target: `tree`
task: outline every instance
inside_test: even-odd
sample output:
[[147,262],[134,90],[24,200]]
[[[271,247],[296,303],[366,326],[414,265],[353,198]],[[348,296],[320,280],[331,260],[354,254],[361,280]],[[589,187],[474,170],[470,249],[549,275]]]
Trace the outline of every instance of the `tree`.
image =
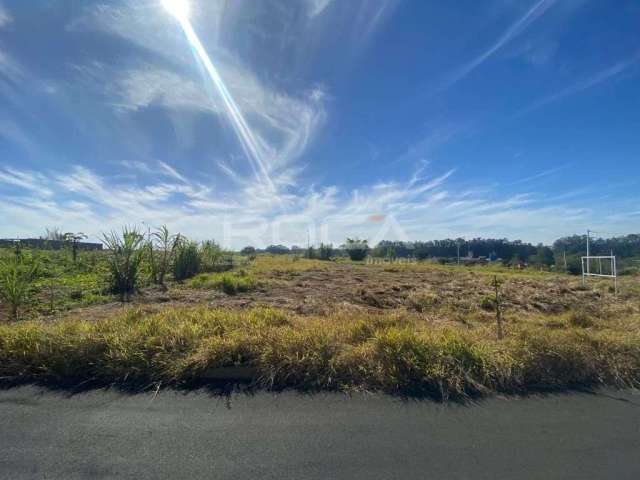
[[271,245],[266,248],[266,252],[273,254],[286,254],[290,253],[290,249],[287,247],[283,245]]
[[368,240],[361,240],[357,238],[353,239],[347,238],[344,247],[347,253],[352,261],[361,261],[365,259],[369,251]]
[[537,253],[530,257],[530,262],[537,265],[543,266],[548,268],[554,264],[555,260],[553,251],[548,247],[541,244],[537,248]]
[[332,244],[325,244],[321,243],[319,248],[318,251],[318,258],[321,260],[326,261],[330,260],[333,254],[333,248]]
[[63,234],[63,239],[66,244],[70,246],[71,249],[73,262],[75,263],[77,259],[77,254],[80,240],[88,238],[84,233],[80,232],[75,233],[71,232],[67,232]]
[[256,250],[255,247],[251,246],[245,246],[240,252],[242,255],[251,256],[256,254]]

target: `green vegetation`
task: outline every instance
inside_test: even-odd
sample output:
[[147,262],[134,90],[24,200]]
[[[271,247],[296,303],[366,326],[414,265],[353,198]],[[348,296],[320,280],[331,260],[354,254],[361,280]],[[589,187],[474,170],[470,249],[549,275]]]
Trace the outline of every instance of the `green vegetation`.
[[108,260],[111,274],[110,283],[112,292],[120,297],[122,301],[128,300],[138,287],[140,266],[142,261],[144,252],[142,248],[144,238],[136,229],[132,229],[125,227],[121,234],[112,231],[108,234],[103,235],[103,241],[109,250]]
[[244,271],[237,272],[217,273],[205,273],[197,275],[188,282],[188,285],[193,288],[204,289],[216,289],[221,290],[230,295],[234,295],[240,292],[246,292],[252,290],[257,287],[258,283],[253,277]]
[[32,283],[38,272],[39,265],[36,260],[26,258],[22,255],[17,255],[12,258],[4,259],[0,264],[0,297],[10,305],[11,318],[18,321],[19,309],[28,299],[33,288]]
[[349,257],[353,261],[360,261],[364,260],[368,256],[369,248],[367,240],[351,239],[347,237],[344,247]]
[[176,249],[176,253],[173,268],[173,276],[176,281],[183,281],[196,275],[200,271],[201,263],[201,258],[198,249],[197,243],[186,240],[181,240]]
[[271,309],[257,309],[237,311],[197,308],[193,309],[170,309],[152,316],[135,309],[98,323],[78,319],[55,323],[25,322],[0,327],[0,376],[36,380],[58,381],[68,379],[146,385],[152,382],[182,384],[206,379],[212,368],[240,366],[253,368],[257,385],[269,388],[329,389],[336,390],[364,389],[441,398],[470,396],[495,392],[510,392],[534,388],[556,388],[604,384],[621,386],[637,385],[640,378],[640,319],[635,317],[623,323],[600,322],[596,328],[570,327],[551,329],[533,325],[511,324],[503,341],[497,341],[492,328],[467,331],[429,324],[422,319],[405,314],[381,315],[334,314],[328,317],[304,318]]

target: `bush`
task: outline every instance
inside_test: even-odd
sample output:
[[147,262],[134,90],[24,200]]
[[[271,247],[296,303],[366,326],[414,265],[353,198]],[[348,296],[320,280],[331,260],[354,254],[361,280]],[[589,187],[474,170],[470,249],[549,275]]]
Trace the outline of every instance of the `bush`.
[[345,245],[345,249],[347,253],[352,261],[361,261],[365,259],[369,251],[369,248],[367,240],[351,239],[347,238]]
[[173,275],[175,280],[180,282],[192,277],[199,273],[201,265],[200,253],[198,249],[198,245],[194,242],[183,240],[177,245],[173,268]]
[[211,272],[228,270],[232,268],[232,261],[230,256],[226,255],[222,248],[213,240],[209,240],[202,242],[199,249],[200,259],[200,272]]
[[130,229],[125,227],[120,235],[113,231],[108,234],[103,234],[103,240],[109,250],[110,288],[112,292],[119,295],[122,301],[128,300],[133,292],[134,293],[138,286],[140,265],[143,257],[143,251],[142,246],[144,238],[136,229]]
[[18,320],[19,308],[26,303],[32,290],[32,283],[37,274],[39,265],[38,262],[31,259],[26,259],[22,255],[13,257],[3,260],[0,264],[0,297],[9,304],[11,312],[11,316],[13,320]]

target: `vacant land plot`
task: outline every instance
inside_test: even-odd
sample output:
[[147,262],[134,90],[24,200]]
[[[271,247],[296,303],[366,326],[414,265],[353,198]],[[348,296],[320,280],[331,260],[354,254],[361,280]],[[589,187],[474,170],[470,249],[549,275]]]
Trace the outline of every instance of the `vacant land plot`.
[[[617,297],[608,282],[596,281],[583,286],[579,278],[564,275],[485,268],[444,267],[430,264],[370,265],[340,261],[325,262],[287,257],[259,257],[254,261],[228,272],[199,275],[180,284],[169,282],[166,288],[146,287],[127,304],[111,301],[77,307],[0,327],[0,376],[15,380],[73,381],[143,385],[188,385],[216,377],[225,369],[265,387],[319,389],[367,389],[444,397],[598,384],[636,385],[640,377],[640,281],[632,276],[621,280]],[[497,338],[498,308],[505,338]],[[495,300],[495,279],[498,283],[499,308]]]

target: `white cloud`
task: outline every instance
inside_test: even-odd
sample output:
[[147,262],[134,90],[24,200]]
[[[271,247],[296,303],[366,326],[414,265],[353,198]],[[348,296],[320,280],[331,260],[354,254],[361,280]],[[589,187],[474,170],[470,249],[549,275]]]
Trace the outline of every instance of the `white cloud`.
[[[517,194],[501,197],[491,190],[461,189],[451,182],[454,172],[431,176],[424,168],[404,182],[394,181],[365,186],[352,192],[342,191],[334,186],[293,190],[277,198],[257,185],[246,184],[232,194],[227,194],[171,173],[172,167],[164,164],[155,180],[129,182],[121,177],[103,177],[84,167],[76,166],[67,171],[39,173],[13,168],[0,169],[0,236],[37,235],[45,225],[60,225],[67,229],[89,232],[96,239],[101,232],[128,224],[168,224],[170,228],[197,239],[215,238],[229,246],[240,248],[249,242],[261,247],[270,243],[305,244],[308,230],[312,241],[340,243],[348,236],[357,236],[377,241],[381,239],[424,239],[484,236],[519,238],[530,241],[551,241],[560,236],[584,230],[590,224],[597,224],[608,231],[628,231],[640,228],[640,217],[632,214],[613,216],[604,215],[594,206],[584,207],[558,200],[551,203],[533,194]],[[130,162],[132,169],[140,166]]]
[[2,28],[13,22],[13,18],[2,4],[1,2],[0,5],[0,28]]
[[318,15],[322,14],[333,1],[334,0],[306,0],[308,11],[308,16],[311,18],[315,17]]
[[[87,8],[82,16],[67,27],[74,30],[98,29],[125,39],[137,47],[160,57],[160,62],[150,62],[147,54],[145,63],[133,62],[115,66],[97,62],[74,66],[88,88],[98,91],[104,101],[119,112],[138,111],[152,106],[165,108],[168,112],[196,112],[222,115],[223,122],[227,121],[227,109],[217,90],[198,69],[190,48],[175,26],[175,21],[160,9],[143,8],[137,2],[125,2],[124,6],[98,6]],[[247,124],[251,134],[251,153],[242,165],[226,160],[224,172],[253,182],[269,179],[268,185],[281,197],[286,194],[278,189],[290,185],[294,173],[300,171],[295,163],[305,151],[326,118],[325,106],[326,88],[315,85],[297,93],[285,93],[265,84],[235,56],[230,55],[216,40],[223,9],[207,3],[199,4],[198,18],[207,25],[206,32],[207,43],[205,47],[221,77]],[[189,122],[178,121],[172,116],[181,140],[188,146],[194,141],[187,131]],[[256,174],[257,178],[246,176],[247,166],[255,167],[254,156],[258,158],[263,175]]]
[[543,15],[551,7],[555,4],[557,0],[538,0],[526,13],[509,26],[493,44],[479,55],[467,63],[458,68],[454,73],[449,76],[441,87],[441,89],[446,89],[463,79],[506,45],[521,34],[534,22]]
[[524,115],[552,103],[594,87],[622,73],[640,62],[640,52],[637,52],[630,57],[618,62],[587,77],[555,93],[542,98],[536,101],[526,108],[517,113],[515,117]]

